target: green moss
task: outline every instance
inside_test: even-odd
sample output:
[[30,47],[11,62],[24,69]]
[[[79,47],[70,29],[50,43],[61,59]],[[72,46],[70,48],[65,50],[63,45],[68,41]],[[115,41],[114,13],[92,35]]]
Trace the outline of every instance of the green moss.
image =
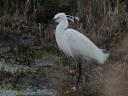
[[12,89],[13,88],[13,84],[12,84],[8,82],[5,83],[4,81],[0,86],[1,89],[4,89],[2,88],[7,89]]
[[2,82],[0,85],[0,89],[14,89],[18,91],[23,90],[23,86],[22,86],[18,84],[14,84],[10,82]]

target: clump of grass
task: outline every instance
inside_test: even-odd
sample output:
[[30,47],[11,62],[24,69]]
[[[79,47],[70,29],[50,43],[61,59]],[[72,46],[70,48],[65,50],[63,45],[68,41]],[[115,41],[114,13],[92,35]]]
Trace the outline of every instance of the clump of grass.
[[118,4],[119,0],[116,0],[114,8],[111,4],[113,2],[109,2],[109,0],[100,1],[102,0],[94,1],[95,0],[86,2],[85,6],[84,6],[83,10],[79,10],[80,12],[79,14],[81,18],[81,25],[83,26],[82,33],[84,33],[86,35],[94,42],[99,46],[106,49],[106,48],[110,50],[113,47],[123,38],[128,34],[128,30],[127,23],[128,25],[127,13],[124,6],[127,6],[123,3],[119,3]]

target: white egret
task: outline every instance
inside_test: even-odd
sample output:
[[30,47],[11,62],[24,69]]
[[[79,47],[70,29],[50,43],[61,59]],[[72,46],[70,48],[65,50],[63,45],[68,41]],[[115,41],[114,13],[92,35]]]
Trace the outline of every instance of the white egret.
[[79,32],[73,29],[68,28],[69,26],[69,24],[68,19],[74,22],[74,19],[79,20],[79,19],[80,18],[71,16],[64,14],[66,13],[59,13],[55,15],[53,19],[59,24],[57,25],[55,35],[57,44],[60,49],[61,50],[68,56],[70,56],[74,58],[79,58],[80,60],[79,62],[78,60],[79,73],[78,80],[77,84],[79,81],[79,80],[81,73],[81,61],[80,63],[81,60],[92,61],[90,60],[97,62],[99,64],[103,64],[105,62],[109,55],[108,53],[104,53],[102,49],[100,49],[90,40],[85,36]]

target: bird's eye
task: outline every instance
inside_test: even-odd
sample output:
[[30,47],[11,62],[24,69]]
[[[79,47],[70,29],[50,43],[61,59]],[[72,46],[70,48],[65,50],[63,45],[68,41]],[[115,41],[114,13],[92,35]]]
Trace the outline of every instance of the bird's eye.
[[61,18],[59,17],[55,18],[57,19]]

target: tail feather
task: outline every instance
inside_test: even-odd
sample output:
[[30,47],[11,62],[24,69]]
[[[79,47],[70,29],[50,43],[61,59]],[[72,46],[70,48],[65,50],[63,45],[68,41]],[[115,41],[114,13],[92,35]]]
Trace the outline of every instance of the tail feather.
[[105,53],[102,51],[101,50],[101,54],[99,58],[97,59],[99,59],[98,62],[100,64],[104,64],[105,60],[106,61],[110,54],[109,53]]
[[104,61],[106,61],[110,54],[108,53],[104,53]]

